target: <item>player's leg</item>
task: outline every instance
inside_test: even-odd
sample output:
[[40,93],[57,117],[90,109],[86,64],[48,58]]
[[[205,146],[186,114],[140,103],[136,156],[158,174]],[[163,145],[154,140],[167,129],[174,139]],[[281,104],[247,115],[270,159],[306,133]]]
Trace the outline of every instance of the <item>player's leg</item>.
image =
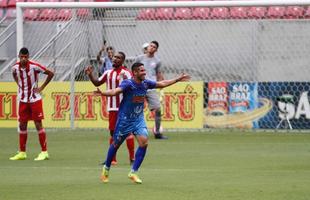
[[148,143],[148,134],[146,126],[145,128],[141,128],[136,131],[135,131],[134,135],[135,134],[139,145],[136,151],[135,158],[135,160],[132,166],[131,170],[128,175],[129,178],[134,182],[140,184],[142,183],[142,180],[138,177],[137,173],[143,161],[146,154]]
[[[109,144],[110,146],[113,142],[113,137],[115,129],[115,127],[117,119],[117,111],[109,111],[109,125],[110,135]],[[117,164],[116,153],[112,160],[112,165],[116,165]]]
[[129,155],[129,160],[131,165],[132,165],[135,159],[135,149],[134,138],[133,134],[129,134],[129,135],[126,139],[126,143]]
[[154,133],[155,139],[168,139],[168,137],[161,134],[163,133],[160,132],[161,122],[161,111],[160,102],[158,94],[156,90],[150,90],[148,91],[147,92],[147,96],[148,106],[150,110],[155,112],[155,131]]
[[104,164],[100,178],[102,182],[106,183],[109,182],[109,171],[111,166],[112,160],[120,146],[126,138],[129,135],[127,134],[121,135],[119,129],[116,127],[113,137],[113,142],[110,146],[108,150],[108,151],[105,162],[104,163],[106,164]]
[[26,151],[27,136],[28,136],[27,130],[28,120],[29,120],[31,119],[31,115],[30,108],[29,104],[21,102],[19,102],[19,111],[18,115],[19,125],[19,151],[17,154],[12,157],[10,157],[10,160],[23,160],[27,158]]
[[42,121],[41,120],[37,120],[35,121],[34,121],[36,129],[37,129],[39,142],[40,142],[41,150],[41,151],[38,155],[34,160],[36,161],[47,160],[49,159],[49,157],[47,149],[47,141],[46,134],[45,130],[42,125]]
[[45,129],[43,128],[42,121],[44,118],[42,102],[42,99],[31,104],[32,116],[32,118],[34,121],[35,126],[38,133],[38,137],[41,148],[41,152],[38,155],[34,160],[37,161],[45,160],[49,159],[49,156],[47,150],[47,141]]

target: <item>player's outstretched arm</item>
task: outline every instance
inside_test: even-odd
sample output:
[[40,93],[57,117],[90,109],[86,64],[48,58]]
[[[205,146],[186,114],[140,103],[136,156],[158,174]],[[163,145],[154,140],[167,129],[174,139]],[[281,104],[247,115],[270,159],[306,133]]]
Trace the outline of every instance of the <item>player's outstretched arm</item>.
[[91,82],[96,86],[99,86],[104,83],[100,81],[94,77],[93,72],[93,66],[90,65],[86,67],[84,71],[88,76]]
[[99,95],[106,96],[115,96],[123,92],[121,88],[117,87],[117,88],[109,90],[103,91],[101,91],[98,87],[96,91],[94,91],[95,96],[96,95],[98,95],[101,96]]
[[173,79],[167,80],[163,80],[156,83],[156,88],[162,88],[167,87],[181,81],[188,81],[190,78],[190,76],[186,74],[182,73],[180,76]]

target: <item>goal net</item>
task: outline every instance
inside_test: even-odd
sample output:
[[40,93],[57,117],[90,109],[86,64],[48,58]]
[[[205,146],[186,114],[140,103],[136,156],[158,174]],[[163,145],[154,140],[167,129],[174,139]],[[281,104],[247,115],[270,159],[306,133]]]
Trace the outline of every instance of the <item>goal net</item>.
[[210,128],[227,127],[286,128],[310,129],[309,83],[310,43],[309,37],[310,29],[310,0],[270,1],[200,1],[122,2],[73,2],[19,3],[17,9],[17,47],[26,46],[32,51],[32,57],[39,62],[45,63],[49,67],[54,69],[56,73],[55,81],[82,81],[87,80],[83,72],[85,65],[92,64],[99,68],[96,57],[103,44],[103,41],[126,54],[126,65],[130,67],[135,57],[143,53],[142,44],[156,39],[159,43],[158,55],[162,62],[162,68],[166,79],[173,77],[181,72],[189,73],[194,81],[204,81],[204,127]]

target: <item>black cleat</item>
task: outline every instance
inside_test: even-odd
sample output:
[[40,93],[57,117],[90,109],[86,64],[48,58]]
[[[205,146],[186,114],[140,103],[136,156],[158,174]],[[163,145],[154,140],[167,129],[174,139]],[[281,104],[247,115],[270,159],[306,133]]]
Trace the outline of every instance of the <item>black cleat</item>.
[[155,137],[155,139],[168,139],[168,137],[163,135],[160,133],[154,135]]

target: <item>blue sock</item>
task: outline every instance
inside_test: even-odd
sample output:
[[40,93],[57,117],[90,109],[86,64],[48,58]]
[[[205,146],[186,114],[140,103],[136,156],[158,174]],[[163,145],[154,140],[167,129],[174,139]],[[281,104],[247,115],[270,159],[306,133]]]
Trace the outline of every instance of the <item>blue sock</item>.
[[141,147],[139,146],[136,152],[135,156],[135,160],[132,167],[132,171],[138,171],[138,170],[144,159],[146,153],[147,147],[148,146],[144,147]]
[[108,151],[107,156],[105,163],[105,167],[109,169],[111,165],[112,160],[118,149],[118,148],[113,145],[115,144],[111,144]]

